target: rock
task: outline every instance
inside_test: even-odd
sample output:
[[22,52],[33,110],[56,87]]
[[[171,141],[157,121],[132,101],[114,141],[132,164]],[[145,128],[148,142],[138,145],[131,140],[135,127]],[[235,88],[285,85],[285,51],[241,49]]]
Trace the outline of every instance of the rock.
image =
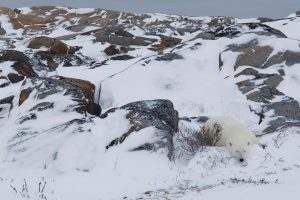
[[51,54],[57,54],[59,55],[64,54],[68,54],[68,49],[69,49],[67,45],[61,42],[55,42],[50,48],[49,50]]
[[280,84],[283,80],[282,76],[276,74],[272,76],[271,76],[266,80],[264,82],[265,85],[275,88]]
[[65,29],[68,30],[75,32],[80,32],[88,26],[84,25],[72,25],[74,26],[69,26]]
[[215,37],[232,37],[239,36],[242,34],[244,34],[250,32],[252,33],[253,32],[260,35],[273,36],[275,36],[281,38],[287,38],[282,32],[278,30],[264,24],[256,23],[242,23],[240,24],[232,24],[234,25],[223,24],[216,27],[215,33]]
[[102,111],[101,106],[99,104],[92,102],[88,102],[86,106],[86,108],[87,112],[91,114],[91,115],[100,116]]
[[275,21],[273,19],[264,17],[260,17],[256,19],[260,22],[258,23],[263,23]]
[[260,90],[256,91],[255,91],[245,96],[248,98],[246,99],[257,102],[270,103],[270,100],[274,99],[275,97],[281,95],[281,96],[285,95],[276,89],[272,87],[268,86],[265,86],[258,89]]
[[125,37],[132,37],[130,38],[134,37],[134,35],[122,29],[118,29],[120,30],[115,31],[115,35]]
[[179,38],[176,38],[168,36],[160,35],[161,41],[161,45],[162,45],[166,48],[173,47],[180,43],[183,40]]
[[120,53],[120,50],[116,48],[116,45],[111,45],[105,49],[104,52],[109,56],[115,55]]
[[135,57],[128,55],[121,55],[117,56],[111,57],[111,60],[129,60],[135,58]]
[[254,76],[258,74],[259,72],[256,70],[252,68],[246,68],[239,73],[234,76],[235,77],[237,77],[241,75],[252,76]]
[[0,100],[0,104],[12,104],[14,97],[14,95],[11,95],[11,96],[4,98]]
[[54,103],[50,102],[42,102],[38,104],[31,108],[30,111],[36,111],[34,110],[39,111],[43,111],[54,107]]
[[39,51],[35,53],[34,52],[34,57],[37,61],[38,60],[40,66],[42,66],[46,65],[46,67],[48,67],[50,71],[54,71],[61,63],[65,63],[63,65],[64,67],[75,66],[86,64],[89,60],[90,62],[90,58],[84,57],[82,58],[76,55],[70,54],[52,54],[48,51]]
[[123,143],[132,133],[137,132],[145,128],[150,127],[155,127],[159,131],[156,133],[157,141],[152,143],[141,144],[132,150],[154,150],[165,147],[168,149],[168,155],[169,159],[173,159],[173,139],[174,133],[178,131],[178,114],[176,110],[174,110],[173,103],[168,100],[160,100],[154,100],[140,101],[127,104],[119,108],[115,108],[106,112],[101,116],[102,118],[107,117],[109,113],[113,112],[117,112],[119,110],[124,110],[128,111],[126,118],[130,121],[131,126],[127,132],[122,134],[121,136],[113,140],[108,144],[106,148],[108,149],[113,146]]
[[3,27],[2,28],[0,23],[0,25],[0,35],[5,35],[6,33],[5,29]]
[[159,44],[155,44],[151,46],[152,47],[148,49],[154,51],[158,51],[158,52],[170,47],[174,47],[175,46],[181,42],[181,39],[180,38],[176,38],[162,35],[160,35],[161,40]]
[[7,76],[10,81],[10,82],[15,83],[17,83],[23,80],[24,78],[24,76],[21,76],[17,74],[13,73],[9,73]]
[[211,17],[211,21],[207,24],[210,26],[214,26],[226,24],[233,24],[235,21],[235,19],[230,17],[213,17],[212,19]]
[[155,60],[160,61],[171,61],[177,59],[183,59],[183,56],[179,55],[175,53],[167,53],[163,55],[156,58],[155,59]]
[[58,55],[65,54],[73,54],[81,48],[81,47],[76,46],[74,47],[70,47],[64,43],[59,40],[54,38],[50,38],[45,36],[40,36],[42,37],[37,37],[31,40],[29,44],[28,43],[28,48],[34,49],[38,49],[42,47],[50,48],[49,49],[50,53],[53,54],[60,54]]
[[199,39],[210,40],[215,40],[215,34],[212,32],[202,32],[200,33],[194,37],[194,39],[198,39],[201,38]]
[[0,88],[2,88],[6,87],[10,85],[10,82],[6,81],[4,83],[3,81],[0,85]]
[[264,108],[266,111],[270,110],[274,110],[274,115],[277,116],[282,116],[290,120],[300,120],[300,110],[299,103],[295,100],[291,98],[278,102],[272,102],[272,103],[265,106]]
[[0,14],[3,15],[8,15],[8,16],[16,14],[13,12],[15,11],[10,8],[4,7],[0,7]]
[[264,69],[276,64],[280,64],[284,63],[288,66],[291,66],[295,64],[300,63],[300,52],[295,52],[287,50],[288,51],[280,52],[278,53],[270,57],[270,56],[273,51],[273,50],[270,46],[266,46],[250,45],[251,46],[241,47],[237,47],[232,49],[233,52],[239,52],[241,53],[236,60],[234,69],[236,70],[239,66],[252,66],[259,69]]
[[31,40],[28,45],[28,48],[34,49],[38,49],[42,47],[50,48],[54,43],[59,41],[59,40],[52,38],[44,36],[39,36],[41,37],[37,37]]
[[37,77],[37,75],[34,71],[30,60],[26,55],[21,52],[13,50],[4,50],[0,52],[0,62],[9,61],[15,61],[15,62],[12,66],[20,75],[28,77]]
[[33,89],[29,87],[25,89],[23,89],[21,90],[19,98],[19,105],[20,107],[27,98],[28,98],[31,93]]
[[274,55],[270,58],[268,60],[264,65],[263,67],[266,68],[273,65],[278,64],[284,63],[288,66],[292,66],[292,65],[300,63],[300,52],[295,52],[288,50],[287,50],[283,52],[280,52]]
[[245,94],[255,89],[256,87],[255,83],[250,80],[244,80],[246,81],[241,81],[237,83],[236,84],[241,92],[244,94]]
[[271,47],[267,46],[255,46],[257,45],[253,46],[238,48],[233,49],[234,52],[241,52],[241,53],[236,60],[234,68],[235,70],[240,66],[251,66],[259,69],[262,68],[263,68],[263,64],[265,63],[269,56],[273,51],[273,50]]
[[300,11],[296,11],[296,16],[300,16]]
[[102,30],[95,33],[96,40],[95,38],[96,43],[97,42],[108,42],[108,43],[117,45],[126,46],[134,45],[139,46],[147,46],[152,43],[157,41],[156,39],[152,39],[143,37],[129,37],[125,36],[113,35],[112,33],[105,30]]
[[[87,81],[83,80],[70,78],[59,76],[55,76],[48,78],[38,78],[26,79],[23,83],[22,89],[20,94],[19,105],[23,104],[32,92],[36,100],[42,100],[46,99],[50,96],[56,94],[61,94],[65,96],[71,96],[73,103],[70,102],[70,105],[67,105],[65,112],[76,110],[75,111],[84,114],[88,113],[100,115],[101,110],[100,106],[94,105],[94,100],[95,86],[91,83]],[[41,106],[40,105],[33,106],[37,108]]]
[[22,117],[18,120],[19,124],[23,124],[25,122],[31,120],[33,120],[37,119],[37,115],[35,113],[31,113],[27,115]]

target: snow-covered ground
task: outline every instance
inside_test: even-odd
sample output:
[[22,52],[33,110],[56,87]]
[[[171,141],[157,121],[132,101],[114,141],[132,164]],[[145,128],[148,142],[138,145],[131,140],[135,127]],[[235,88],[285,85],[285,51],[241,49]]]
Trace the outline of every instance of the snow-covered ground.
[[[106,150],[106,144],[123,133],[131,126],[125,117],[126,111],[115,112],[103,119],[89,116],[90,121],[80,125],[80,132],[76,123],[65,128],[60,126],[74,119],[84,118],[81,114],[74,112],[62,112],[72,99],[59,93],[46,100],[51,101],[57,106],[42,112],[38,112],[36,120],[19,123],[21,117],[27,115],[32,107],[40,101],[31,94],[24,104],[18,106],[20,89],[27,87],[20,82],[0,89],[0,99],[14,94],[13,108],[4,108],[10,110],[9,116],[0,116],[0,199],[11,200],[71,200],[164,199],[180,199],[184,200],[201,199],[284,199],[295,200],[300,198],[300,131],[299,127],[293,127],[258,137],[259,143],[266,145],[265,150],[256,144],[248,154],[247,161],[242,164],[232,157],[224,147],[207,147],[192,157],[184,156],[171,161],[167,157],[166,148],[155,151],[130,151],[135,145],[153,140],[152,134],[156,129],[149,127],[141,130],[117,147]],[[213,116],[229,116],[239,120],[260,136],[266,124],[258,125],[259,117],[249,109],[249,105],[254,106],[239,90],[236,83],[246,78],[233,76],[242,70],[242,67],[235,71],[233,67],[238,53],[230,51],[225,52],[229,45],[241,45],[257,39],[260,46],[271,46],[274,50],[273,54],[287,50],[300,52],[300,17],[294,17],[266,23],[268,25],[283,32],[289,38],[280,38],[256,34],[252,32],[235,37],[224,37],[214,40],[192,39],[199,31],[193,34],[177,35],[186,44],[182,48],[166,49],[164,53],[171,52],[176,53],[184,58],[170,61],[157,61],[157,53],[145,47],[135,46],[135,50],[127,52],[135,59],[124,61],[108,60],[104,66],[93,68],[87,65],[64,67],[62,63],[55,71],[43,73],[43,76],[57,75],[91,81],[96,87],[96,91],[101,90],[101,94],[96,93],[95,98],[101,106],[103,111],[139,100],[164,99],[171,100],[180,117]],[[71,46],[81,45],[80,53],[100,63],[109,57],[102,51],[108,47],[108,43],[93,42],[94,36],[78,35],[74,39],[62,41]],[[300,102],[300,65],[296,64],[285,68],[285,79],[277,86],[278,90]],[[5,37],[25,37],[15,41],[15,50],[24,51],[32,51],[27,46],[31,36],[22,36],[21,30],[14,30],[6,15],[0,15],[1,25],[7,32]],[[0,73],[3,77],[15,71],[10,67],[14,62],[0,62]],[[63,25],[59,25],[49,36],[56,37],[73,33],[65,30]],[[148,23],[168,19],[165,15],[153,14],[144,21]],[[147,37],[142,29],[128,27],[127,31],[135,35]],[[71,13],[83,14],[94,11],[89,9],[67,9]],[[263,73],[274,73],[278,70],[277,65],[266,69],[259,69]],[[20,130],[29,133],[19,140],[15,138]],[[7,43],[0,41],[1,49],[8,49]],[[220,56],[224,64],[220,69]],[[30,13],[30,9],[24,8],[22,10]],[[34,36],[44,35],[41,31]],[[6,81],[0,78],[0,85]],[[172,16],[174,20],[180,16]],[[209,18],[198,18],[204,20]]]

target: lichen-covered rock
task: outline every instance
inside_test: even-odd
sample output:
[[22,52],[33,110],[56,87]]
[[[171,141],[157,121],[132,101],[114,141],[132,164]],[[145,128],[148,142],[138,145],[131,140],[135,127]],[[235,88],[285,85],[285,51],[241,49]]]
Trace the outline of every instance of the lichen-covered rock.
[[133,133],[141,130],[148,127],[155,127],[158,131],[158,133],[155,133],[157,138],[156,142],[152,143],[142,144],[133,149],[136,150],[142,150],[140,149],[149,150],[155,150],[158,148],[167,147],[168,151],[168,156],[171,160],[173,156],[173,137],[174,133],[178,131],[178,114],[174,107],[172,101],[167,100],[158,99],[160,100],[154,100],[140,101],[127,104],[119,108],[115,108],[106,112],[101,116],[102,118],[106,117],[112,112],[116,112],[119,110],[124,110],[128,111],[126,117],[129,121],[131,125],[127,132],[122,134],[117,138],[113,140],[107,145],[107,149],[113,146],[123,143],[127,137],[134,137]]

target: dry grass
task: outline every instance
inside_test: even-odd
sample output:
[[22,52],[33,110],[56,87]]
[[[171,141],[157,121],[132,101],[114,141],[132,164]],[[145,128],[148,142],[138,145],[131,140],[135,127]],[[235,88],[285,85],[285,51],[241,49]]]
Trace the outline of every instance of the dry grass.
[[206,129],[203,127],[199,129],[195,129],[188,127],[183,127],[179,129],[178,135],[176,139],[177,147],[179,151],[179,156],[182,155],[186,155],[191,156],[195,155],[198,151],[202,151],[205,147],[210,146],[215,146],[215,145],[220,138],[221,127],[217,122],[214,126],[212,130],[208,129]]

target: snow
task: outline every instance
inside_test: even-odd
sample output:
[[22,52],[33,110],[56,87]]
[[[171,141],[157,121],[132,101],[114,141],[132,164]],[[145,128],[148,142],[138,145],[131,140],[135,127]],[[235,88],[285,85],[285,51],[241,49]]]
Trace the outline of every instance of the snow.
[[[292,128],[259,137],[259,143],[267,145],[264,149],[257,145],[253,146],[245,164],[241,164],[231,156],[224,147],[208,147],[191,157],[179,157],[170,162],[166,155],[166,149],[161,149],[156,152],[142,151],[129,151],[138,144],[154,141],[153,133],[157,130],[151,127],[135,132],[118,147],[105,148],[108,143],[128,130],[130,124],[126,117],[127,111],[119,111],[112,113],[103,119],[87,116],[91,120],[80,125],[83,132],[78,131],[78,123],[65,128],[64,124],[75,119],[82,119],[83,115],[73,112],[61,112],[74,101],[61,93],[52,95],[45,100],[38,100],[32,93],[23,105],[18,108],[19,90],[28,87],[21,82],[0,89],[0,99],[15,94],[13,105],[19,109],[11,109],[9,118],[0,118],[0,197],[9,200],[40,200],[44,199],[61,200],[137,199],[141,197],[145,199],[180,199],[184,200],[228,198],[235,199],[299,199],[300,149],[300,129]],[[160,99],[170,99],[181,117],[206,116],[230,116],[239,120],[256,133],[260,133],[264,127],[257,125],[258,117],[248,109],[251,104],[237,88],[236,83],[244,78],[237,79],[233,76],[246,66],[241,67],[235,72],[233,68],[237,53],[227,52],[222,54],[223,67],[219,70],[219,53],[224,51],[231,44],[243,44],[257,38],[261,46],[272,46],[277,53],[286,50],[299,51],[299,42],[295,40],[298,36],[294,32],[295,28],[282,28],[286,27],[297,27],[296,21],[286,20],[287,25],[278,25],[279,21],[267,25],[276,26],[291,38],[276,38],[256,35],[251,33],[235,38],[221,38],[217,40],[191,40],[198,32],[180,36],[187,45],[182,48],[173,50],[185,59],[169,61],[156,61],[157,53],[140,46],[128,53],[136,58],[126,61],[107,61],[107,65],[94,68],[85,65],[69,67],[59,66],[55,72],[48,73],[48,75],[58,75],[87,80],[95,84],[97,90],[101,88],[99,103],[101,104],[103,111],[139,100]],[[109,44],[93,43],[94,37],[77,35],[74,39],[62,41],[72,46],[81,45],[80,53],[101,62],[108,58],[103,51]],[[286,75],[277,89],[300,102],[300,96],[298,90],[300,86],[299,64],[285,68]],[[44,101],[54,102],[55,107],[42,112],[29,110],[35,105]],[[177,17],[161,14],[150,14],[151,17],[143,21],[149,23]],[[2,25],[9,35],[21,33],[12,29],[7,17],[0,16]],[[38,117],[37,121],[28,121],[18,125],[21,117],[33,111]],[[12,71],[11,66],[13,62],[0,62],[1,75],[6,75]],[[55,37],[74,33],[59,27],[48,36]],[[67,12],[81,14],[93,12],[93,9],[69,9]],[[22,129],[33,135],[24,135],[19,141],[14,138]],[[16,42],[18,50],[27,50],[26,42]],[[144,36],[145,32],[141,29],[131,30],[132,34]],[[257,70],[261,72],[276,72],[278,68],[274,66],[270,69]],[[255,21],[255,19],[242,19],[238,22]],[[21,12],[31,12],[24,8]],[[198,19],[208,20],[207,16]],[[98,101],[98,93],[94,97]],[[9,109],[5,107],[5,114]],[[145,60],[150,61],[147,65]]]
[[288,16],[291,18],[286,19],[278,20],[271,22],[264,23],[267,25],[271,27],[279,30],[284,33],[287,37],[292,38],[290,39],[300,40],[300,28],[299,30],[300,22],[300,18],[298,17],[292,16]]
[[278,87],[279,91],[281,91],[287,95],[294,98],[296,100],[300,103],[300,93],[299,95],[300,81],[299,77],[300,71],[300,65],[298,64],[294,65],[285,69],[286,76],[284,80],[282,81]]

